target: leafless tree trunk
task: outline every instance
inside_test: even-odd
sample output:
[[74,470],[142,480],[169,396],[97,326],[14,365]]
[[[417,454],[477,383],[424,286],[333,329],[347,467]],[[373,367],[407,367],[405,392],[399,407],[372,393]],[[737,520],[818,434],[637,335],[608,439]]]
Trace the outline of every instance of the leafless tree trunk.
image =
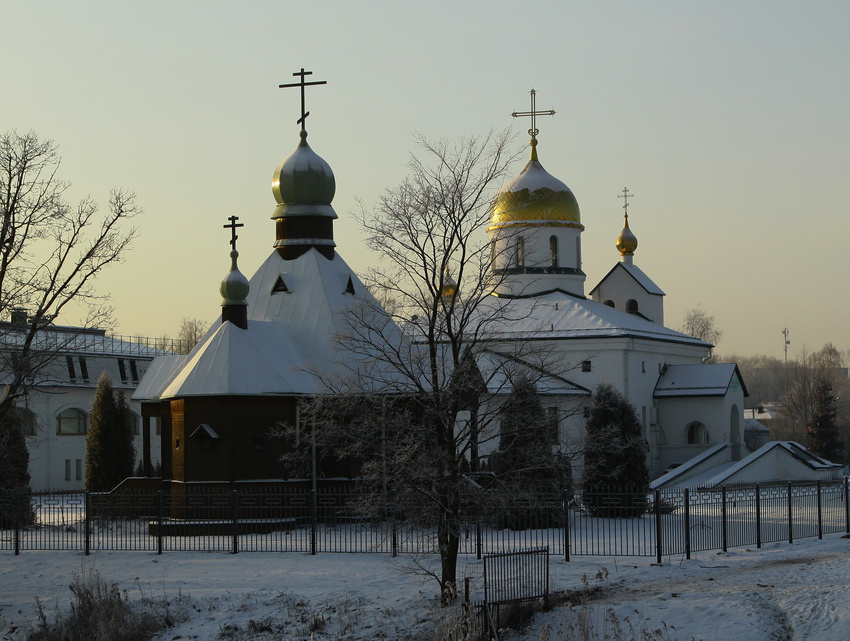
[[71,306],[89,310],[85,326],[102,326],[111,318],[111,309],[103,304],[109,297],[94,291],[93,282],[103,269],[122,260],[136,233],[136,228],[124,229],[125,221],[140,212],[132,192],[112,190],[107,213],[101,213],[97,204],[89,196],[73,207],[64,201],[64,193],[69,185],[57,178],[60,160],[53,141],[39,139],[33,131],[24,135],[11,131],[0,136],[0,315],[12,313],[14,322],[0,329],[0,369],[5,375],[6,394],[0,402],[0,416],[4,415],[44,377],[58,354],[74,343],[74,333],[59,334],[44,331]]
[[332,395],[317,400],[303,411],[317,418],[318,449],[341,456],[362,456],[366,461],[362,475],[374,480],[375,498],[385,506],[415,497],[426,505],[418,515],[436,527],[441,561],[438,578],[444,602],[453,600],[457,583],[456,567],[463,516],[473,503],[469,497],[475,486],[466,475],[477,447],[499,435],[490,428],[498,412],[498,401],[479,407],[479,397],[510,388],[510,381],[520,374],[532,379],[545,371],[558,371],[549,354],[514,341],[498,342],[495,336],[518,317],[508,301],[491,295],[499,284],[490,271],[491,249],[483,230],[491,215],[491,203],[516,156],[505,133],[491,133],[482,138],[463,140],[455,144],[418,137],[423,154],[411,158],[408,177],[398,186],[385,192],[374,209],[360,208],[359,219],[367,234],[369,247],[379,253],[381,264],[364,278],[371,295],[347,314],[345,331],[338,338],[348,376],[322,379]]

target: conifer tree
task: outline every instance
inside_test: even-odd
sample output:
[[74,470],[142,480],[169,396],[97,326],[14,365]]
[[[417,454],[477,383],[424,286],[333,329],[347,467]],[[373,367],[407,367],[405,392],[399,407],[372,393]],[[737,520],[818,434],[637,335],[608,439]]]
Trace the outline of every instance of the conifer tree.
[[24,434],[20,424],[20,415],[17,410],[0,415],[0,528],[6,528],[25,525],[31,523],[34,515],[30,503],[30,476],[28,471],[29,455]]
[[99,379],[91,414],[87,438],[86,469],[86,490],[91,491],[110,491],[127,477],[132,475],[135,458],[135,450],[133,442],[132,417],[128,404],[122,392],[115,394],[109,376],[104,372]]
[[642,435],[642,429],[633,406],[611,385],[603,382],[599,384],[594,394],[593,404],[586,426],[585,452],[584,456],[583,503],[593,513],[600,516],[638,517],[646,511],[649,486],[649,472],[646,461],[648,445]]
[[833,388],[829,381],[826,377],[822,377],[818,380],[815,390],[815,402],[812,420],[806,428],[807,446],[815,455],[830,461],[840,461],[844,449],[836,422],[836,398],[833,393]]

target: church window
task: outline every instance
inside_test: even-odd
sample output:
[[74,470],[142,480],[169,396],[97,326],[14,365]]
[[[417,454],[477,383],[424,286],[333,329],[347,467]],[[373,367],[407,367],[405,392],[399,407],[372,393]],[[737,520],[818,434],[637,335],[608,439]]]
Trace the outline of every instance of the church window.
[[85,357],[81,356],[79,358],[80,370],[83,381],[88,382],[89,378],[87,363]]
[[69,376],[71,382],[76,382],[76,374],[74,362],[72,356],[66,356],[66,362],[68,370]]
[[586,360],[581,362],[581,371],[584,372],[591,372],[591,362],[590,360]]
[[57,417],[57,434],[64,435],[85,435],[87,431],[87,414],[81,410],[74,408],[70,408],[61,412]]
[[549,240],[550,258],[550,266],[554,268],[558,267],[559,260],[558,253],[558,240],[556,236],[552,235]]
[[637,314],[639,311],[639,306],[637,301],[633,299],[629,299],[626,304],[626,312],[633,314]]
[[290,293],[289,289],[285,283],[281,275],[278,276],[272,288],[271,293]]
[[130,367],[131,379],[133,383],[139,383],[139,377],[136,364],[136,361],[131,359],[129,362]]
[[641,365],[642,373],[646,373],[646,365],[645,361],[641,361]]
[[705,427],[701,422],[696,421],[689,424],[687,428],[687,440],[688,444],[708,444],[708,433]]
[[118,363],[121,382],[126,384],[128,380],[127,376],[127,372],[125,364],[124,359],[118,359]]
[[71,481],[71,459],[65,459],[65,481]]
[[581,264],[582,260],[581,255],[581,240],[577,236],[576,241],[576,265],[577,269],[581,270]]
[[525,263],[526,257],[524,237],[520,236],[516,240],[516,267],[521,269],[525,267]]
[[82,459],[75,459],[75,480],[79,481],[83,480],[82,465]]
[[612,308],[615,308],[615,304],[613,300],[608,299],[604,301],[603,300],[603,304]]
[[352,295],[355,295],[355,291],[353,283],[351,276],[349,276],[346,288],[344,293]]

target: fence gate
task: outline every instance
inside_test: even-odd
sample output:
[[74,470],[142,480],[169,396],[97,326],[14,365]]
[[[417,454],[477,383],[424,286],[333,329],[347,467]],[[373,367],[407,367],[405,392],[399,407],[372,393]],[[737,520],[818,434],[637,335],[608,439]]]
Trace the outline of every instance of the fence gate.
[[489,611],[492,606],[495,617],[495,626],[498,630],[501,606],[535,601],[539,599],[547,599],[549,591],[549,551],[547,547],[518,551],[484,555],[484,605]]

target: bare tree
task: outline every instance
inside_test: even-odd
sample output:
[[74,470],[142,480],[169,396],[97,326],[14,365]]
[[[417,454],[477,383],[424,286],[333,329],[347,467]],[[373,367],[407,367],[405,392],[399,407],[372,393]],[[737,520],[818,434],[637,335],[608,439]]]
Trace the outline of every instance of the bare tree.
[[203,337],[208,328],[208,323],[196,318],[192,318],[184,317],[181,321],[176,340],[180,341],[180,348],[186,353],[192,350]]
[[716,327],[714,316],[710,316],[707,312],[700,307],[696,307],[686,312],[683,322],[678,331],[711,344],[714,348],[722,337],[723,331]]
[[[841,354],[830,342],[814,353],[803,347],[794,362],[787,364],[780,406],[781,416],[778,420],[778,437],[803,442],[806,438],[806,428],[814,422],[817,411],[819,388],[825,383],[831,387],[838,399],[844,399],[850,391],[850,384]],[[850,422],[843,404],[839,400],[835,422],[840,432],[847,438]]]
[[111,309],[104,304],[108,297],[93,290],[93,281],[109,265],[120,262],[136,234],[136,228],[124,229],[125,221],[140,212],[132,192],[112,190],[107,213],[100,213],[98,205],[88,196],[72,207],[63,197],[69,185],[57,178],[60,161],[55,143],[41,139],[32,131],[24,135],[11,131],[0,135],[0,314],[12,314],[13,322],[0,330],[0,370],[3,374],[6,393],[0,402],[0,422],[47,373],[56,356],[74,340],[74,334],[44,331],[70,307],[87,310],[86,326],[104,325],[111,318]]
[[333,395],[316,400],[306,411],[319,423],[315,431],[319,450],[339,456],[364,457],[363,477],[374,480],[375,498],[397,504],[417,498],[424,506],[415,512],[437,529],[441,567],[431,575],[439,581],[444,602],[453,599],[462,519],[473,503],[468,496],[476,487],[466,472],[475,466],[477,451],[485,439],[499,439],[493,420],[498,416],[501,389],[508,390],[519,377],[531,383],[547,369],[549,355],[512,341],[495,340],[517,313],[506,299],[491,296],[498,283],[491,271],[491,247],[481,231],[491,216],[491,202],[516,154],[510,152],[507,135],[491,133],[484,137],[464,140],[456,144],[417,138],[423,155],[411,157],[408,176],[399,186],[385,191],[375,209],[360,208],[359,219],[367,234],[369,247],[380,254],[380,268],[370,272],[365,279],[369,289],[391,304],[385,310],[372,295],[348,313],[346,330],[339,338],[349,376],[323,380]]

